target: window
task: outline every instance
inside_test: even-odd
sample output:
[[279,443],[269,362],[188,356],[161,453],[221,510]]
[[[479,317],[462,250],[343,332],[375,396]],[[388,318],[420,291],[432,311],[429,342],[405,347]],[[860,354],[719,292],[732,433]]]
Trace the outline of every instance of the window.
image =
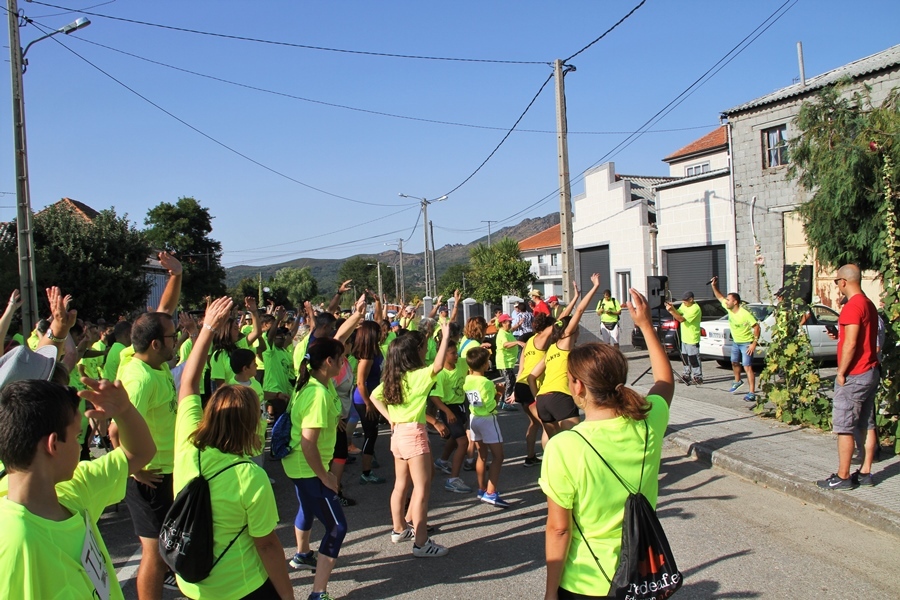
[[537,259],[538,264],[542,264],[545,262],[545,258],[544,255],[539,255],[538,254]]
[[685,170],[685,176],[689,177],[706,173],[710,171],[710,162],[706,162],[696,165],[688,166]]
[[768,129],[762,131],[763,157],[763,168],[772,168],[788,164],[789,160],[786,136],[787,125],[782,125]]
[[558,256],[560,255],[553,253],[555,254],[551,254],[551,266],[558,266]]

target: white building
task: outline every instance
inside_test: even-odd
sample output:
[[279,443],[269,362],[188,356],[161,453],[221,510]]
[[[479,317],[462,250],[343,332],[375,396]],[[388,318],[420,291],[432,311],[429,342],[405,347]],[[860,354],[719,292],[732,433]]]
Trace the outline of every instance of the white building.
[[532,288],[542,292],[545,298],[553,295],[562,296],[562,267],[560,261],[561,244],[560,237],[560,225],[557,224],[519,242],[521,258],[531,263],[531,271],[534,276],[534,282]]
[[658,260],[658,273],[668,277],[668,287],[673,298],[679,299],[685,291],[693,291],[698,298],[712,298],[712,293],[707,284],[713,275],[718,276],[720,290],[732,290],[737,288],[737,274],[734,205],[732,200],[728,149],[727,128],[722,126],[663,159],[669,165],[670,176],[676,179],[656,185],[655,190]]

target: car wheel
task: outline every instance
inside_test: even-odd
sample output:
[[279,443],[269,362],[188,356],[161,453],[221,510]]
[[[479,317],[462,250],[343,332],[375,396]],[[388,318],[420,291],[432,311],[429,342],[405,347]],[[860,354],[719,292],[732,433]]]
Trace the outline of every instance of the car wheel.
[[731,364],[730,360],[716,360],[717,365],[722,368],[731,368]]

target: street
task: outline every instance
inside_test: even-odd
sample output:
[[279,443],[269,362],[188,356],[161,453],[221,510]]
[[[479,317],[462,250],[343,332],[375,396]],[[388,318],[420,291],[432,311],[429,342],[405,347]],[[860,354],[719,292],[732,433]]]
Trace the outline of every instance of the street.
[[[897,539],[853,523],[841,517],[685,457],[683,451],[667,443],[664,448],[658,512],[686,582],[678,598],[857,598],[896,597],[895,581],[879,574],[894,573]],[[387,435],[379,437],[378,453],[388,484],[359,486],[359,465],[349,465],[344,479],[346,494],[360,503],[345,510],[351,527],[328,590],[337,598],[357,599],[400,598],[469,598],[474,595],[497,598],[539,598],[544,593],[543,530],[546,502],[537,485],[538,468],[523,468],[525,416],[519,412],[504,412],[500,416],[508,459],[501,474],[501,492],[514,506],[506,511],[477,502],[473,496],[446,492],[439,478],[433,483],[430,519],[437,527],[435,540],[452,548],[449,556],[431,561],[411,557],[411,546],[390,544],[388,505],[392,476]],[[117,512],[110,511],[101,519],[101,528],[127,598],[136,598],[133,579],[138,560],[138,546],[123,502]],[[279,464],[269,461],[265,466],[273,478],[280,516],[279,535],[285,546],[286,559],[294,552],[293,519],[298,504]],[[291,572],[297,598],[307,598],[313,578],[306,572]],[[463,479],[473,485],[475,474],[463,472]],[[314,525],[313,540],[322,534],[320,525]],[[432,435],[432,447],[437,451],[441,441]],[[166,598],[180,598],[176,592],[166,592]],[[640,372],[632,368],[632,379]]]

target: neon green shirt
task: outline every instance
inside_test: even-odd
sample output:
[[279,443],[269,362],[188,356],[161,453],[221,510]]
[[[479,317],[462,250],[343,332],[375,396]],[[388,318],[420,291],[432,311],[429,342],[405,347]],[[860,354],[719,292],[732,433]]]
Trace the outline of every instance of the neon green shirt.
[[291,452],[282,461],[285,474],[292,479],[313,478],[317,476],[310,466],[301,448],[302,429],[320,429],[316,445],[318,449],[322,463],[326,470],[333,456],[336,440],[337,426],[341,413],[341,403],[333,382],[329,380],[327,388],[312,376],[307,383],[292,399],[290,410],[292,427],[291,434]]
[[689,344],[698,344],[700,341],[700,325],[702,314],[700,306],[695,303],[691,306],[682,303],[676,311],[686,319],[680,325],[680,334],[682,343]]
[[[229,385],[249,387],[256,393],[258,401],[261,407],[261,413],[263,409],[263,405],[262,401],[264,394],[262,386],[255,378],[251,377],[247,382],[242,382],[233,378],[227,383]],[[261,455],[265,445],[267,429],[267,420],[261,417],[258,428],[258,433],[261,441],[260,450],[255,456]]]
[[517,341],[512,333],[500,327],[497,332],[495,341],[497,350],[496,359],[498,369],[512,369],[515,367],[519,346],[515,345],[508,348],[504,348],[504,344]]
[[[436,377],[433,372],[433,367],[423,367],[423,368],[408,372],[403,375],[402,390],[403,404],[386,405],[392,423],[407,423],[416,422],[426,424],[425,414],[428,396],[434,386]],[[383,390],[383,382],[371,392],[371,397],[384,403]]]
[[124,348],[119,354],[119,362],[118,367],[116,371],[116,375],[115,379],[121,379],[120,374],[121,370],[125,364],[130,361],[133,357],[135,352],[133,344],[129,346]]
[[753,327],[757,322],[756,318],[745,307],[739,307],[738,311],[727,310],[725,300],[721,300],[722,307],[726,307],[732,341],[739,344],[750,343],[754,341]]
[[497,405],[496,398],[497,390],[492,381],[481,375],[470,375],[465,378],[464,384],[465,396],[469,403],[472,415],[477,416],[489,416],[495,413]]
[[111,381],[115,381],[121,358],[121,352],[127,348],[117,341],[110,346],[102,371],[104,378]]
[[[261,587],[268,577],[252,538],[266,536],[274,530],[278,523],[278,514],[273,491],[266,472],[256,464],[248,462],[229,469],[208,482],[213,520],[213,555],[218,557],[233,539],[238,536],[232,547],[226,552],[207,578],[198,583],[189,583],[177,576],[178,586],[185,595],[192,598],[240,598]],[[173,475],[173,486],[175,495],[198,474],[198,450],[189,438],[197,428],[203,416],[200,397],[193,395],[183,398],[179,407],[175,435],[177,442]],[[208,447],[203,450],[200,460],[204,476],[209,477],[228,465],[247,460],[247,457],[224,453],[215,448]],[[246,524],[246,529],[238,535]]]
[[177,403],[174,379],[167,363],[163,363],[159,369],[154,369],[142,360],[134,358],[120,368],[119,377],[131,401],[146,421],[157,448],[157,453],[145,469],[160,469],[162,474],[172,473],[174,462],[174,450]]
[[[625,502],[629,493],[578,435],[571,432],[562,432],[549,440],[544,452],[539,483],[544,493],[558,505],[571,511],[607,574],[615,573],[620,551]],[[661,396],[648,396],[651,407],[646,424],[623,417],[581,422],[573,429],[581,433],[626,482],[639,489],[655,509],[657,503],[658,481],[662,443],[669,417],[669,408]],[[573,529],[567,555],[564,564],[560,586],[569,592],[593,596],[605,596],[609,587],[577,529]],[[646,431],[649,435],[642,479],[640,479]]]
[[[210,362],[210,366],[211,372],[210,376],[212,380],[221,380],[225,383],[234,377],[234,373],[231,368],[230,363],[230,353],[224,350],[213,351],[213,356]],[[250,349],[250,346],[245,337],[241,337],[235,343],[235,347],[241,349]]]
[[620,316],[617,314],[609,314],[605,311],[617,311],[621,310],[621,306],[615,298],[610,298],[609,300],[605,299],[601,299],[598,303],[596,311],[600,313],[600,321],[606,323],[618,323]]
[[458,358],[456,368],[458,374],[461,379],[464,379],[468,373],[468,366],[466,360],[466,356],[470,350],[480,346],[480,342],[464,337],[460,341],[458,347]]
[[465,378],[460,376],[456,369],[445,369],[440,371],[435,379],[434,391],[430,394],[439,397],[447,405],[457,405],[462,404],[466,401],[466,397],[463,385]]
[[426,342],[427,346],[426,350],[425,361],[426,365],[433,365],[435,359],[438,351],[438,346],[437,341],[435,337],[429,337]]
[[540,386],[539,391],[539,395],[555,392],[567,394],[571,395],[568,387],[567,370],[568,355],[570,351],[559,349],[556,344],[552,344],[548,349],[545,356],[545,367],[544,380]]
[[36,349],[40,341],[40,337],[36,330],[31,333],[31,334],[27,340],[27,344],[32,351]]
[[296,344],[293,350],[293,368],[295,373],[299,373],[301,363],[306,353],[311,335],[310,333]]
[[105,575],[110,598],[118,600],[124,598],[110,556],[96,525],[105,507],[123,500],[128,479],[128,461],[123,451],[118,449],[93,461],[79,462],[71,479],[55,485],[59,503],[73,514],[64,521],[53,521],[39,517],[22,506],[3,497],[0,502],[0,567],[5,574],[4,597],[20,600],[69,599],[93,598],[95,587],[81,561],[88,527],[96,544],[93,564],[97,564],[100,578]]
[[266,349],[263,354],[263,358],[266,365],[264,376],[263,388],[265,392],[283,393],[289,396],[293,393],[293,386],[290,381],[296,377],[292,364],[292,357],[290,351],[285,348],[281,349],[271,346]]
[[[104,360],[103,356],[91,358],[83,358],[79,362],[84,368],[85,376],[95,379],[101,379],[101,371]],[[106,352],[106,346],[100,339],[91,346],[91,350],[102,352]]]
[[386,358],[388,355],[388,349],[391,343],[397,336],[395,332],[391,331],[386,335],[385,341],[381,345],[382,355]]
[[[522,367],[520,376],[517,378],[516,383],[527,383],[527,378],[535,368],[546,355],[546,350],[540,350],[536,348],[534,341],[534,337],[530,337],[527,341],[522,353],[521,362]],[[537,385],[539,390],[544,378],[544,373],[538,379]]]
[[12,340],[20,345],[25,345],[25,340],[21,333],[16,333],[12,335]]

